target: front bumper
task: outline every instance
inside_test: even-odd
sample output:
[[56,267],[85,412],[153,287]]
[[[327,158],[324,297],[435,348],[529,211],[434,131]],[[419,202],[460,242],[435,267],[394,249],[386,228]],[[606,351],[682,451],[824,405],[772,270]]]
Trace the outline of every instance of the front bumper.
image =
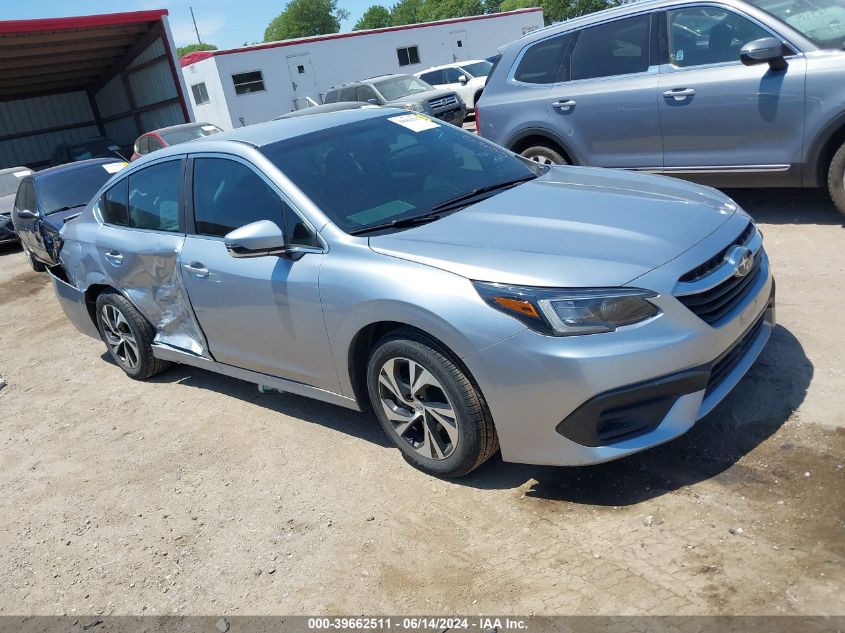
[[660,297],[663,314],[660,318],[608,334],[576,337],[547,337],[528,330],[464,359],[484,394],[495,422],[504,461],[553,465],[582,465],[609,461],[664,443],[685,433],[723,399],[749,370],[768,340],[775,323],[774,284],[765,255],[763,274],[727,323],[717,328],[705,324],[672,296]]
[[48,272],[51,278],[58,301],[69,320],[82,333],[96,339],[100,339],[100,335],[88,309],[84,292],[71,285],[60,268],[48,268]]

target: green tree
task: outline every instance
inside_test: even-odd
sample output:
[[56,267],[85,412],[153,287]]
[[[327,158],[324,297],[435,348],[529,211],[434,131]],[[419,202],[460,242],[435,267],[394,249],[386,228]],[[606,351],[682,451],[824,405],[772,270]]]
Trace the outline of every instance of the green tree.
[[381,5],[372,5],[364,12],[361,18],[357,21],[353,27],[353,31],[368,29],[384,28],[392,25],[390,11],[385,7]]
[[217,46],[212,44],[202,43],[200,44],[193,44],[177,48],[177,53],[180,58],[192,52],[209,51],[217,50]]
[[424,0],[400,0],[390,9],[392,25],[397,26],[417,23],[421,21],[420,14]]
[[485,12],[482,0],[424,0],[419,13],[420,21],[425,22],[469,16],[479,15]]
[[501,0],[500,11],[508,11],[523,8],[535,7],[539,6],[543,8],[545,24],[549,24],[569,19],[618,5],[620,0]]
[[340,30],[340,22],[349,17],[349,12],[338,7],[337,0],[291,0],[280,15],[273,19],[267,27],[264,34],[264,42],[335,33]]

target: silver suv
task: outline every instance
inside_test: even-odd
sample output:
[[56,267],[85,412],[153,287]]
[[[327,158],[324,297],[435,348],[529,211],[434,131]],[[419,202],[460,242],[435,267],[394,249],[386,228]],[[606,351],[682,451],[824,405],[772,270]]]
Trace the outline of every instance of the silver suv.
[[714,408],[745,374],[766,343],[774,323],[774,284],[760,234],[748,216],[722,193],[679,180],[600,169],[537,165],[457,127],[399,109],[373,108],[306,116],[245,127],[154,152],[117,173],[80,215],[62,228],[61,267],[50,268],[61,304],[78,329],[104,341],[114,361],[132,378],[145,379],[178,362],[359,410],[373,409],[386,433],[413,465],[442,477],[466,474],[501,448],[504,460],[548,464],[587,464],[619,458],[677,437]]
[[423,113],[456,125],[461,125],[466,116],[466,107],[460,96],[452,90],[435,88],[416,76],[401,74],[380,76],[331,88],[326,94],[324,100],[326,104],[342,102],[365,102],[375,105],[397,107],[416,112]]
[[841,0],[646,0],[572,20],[530,34],[504,46],[478,106],[478,131],[483,136],[536,161],[625,168],[679,176],[716,186],[827,187],[838,209],[845,214],[845,3]]

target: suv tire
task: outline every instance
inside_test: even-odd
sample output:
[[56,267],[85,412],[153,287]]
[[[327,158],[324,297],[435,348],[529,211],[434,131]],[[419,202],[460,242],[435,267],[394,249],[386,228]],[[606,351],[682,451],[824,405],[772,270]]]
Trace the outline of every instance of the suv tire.
[[549,143],[541,142],[537,142],[526,148],[520,152],[521,156],[528,159],[542,164],[567,165],[569,163],[556,147]]
[[482,395],[465,373],[437,343],[414,330],[399,330],[380,339],[370,357],[367,370],[367,383],[370,400],[384,431],[408,463],[422,471],[438,477],[460,477],[480,466],[498,450],[498,440],[490,413]]
[[113,290],[102,292],[97,298],[96,305],[97,327],[111,357],[122,370],[131,378],[137,380],[144,380],[162,372],[170,367],[171,363],[154,357],[151,346],[155,335],[155,329],[125,297]]
[[830,195],[837,209],[841,214],[845,215],[845,142],[834,155],[830,164],[827,182]]
[[30,265],[35,272],[44,272],[48,269],[45,264],[35,259],[33,255],[26,246],[22,245],[24,253]]

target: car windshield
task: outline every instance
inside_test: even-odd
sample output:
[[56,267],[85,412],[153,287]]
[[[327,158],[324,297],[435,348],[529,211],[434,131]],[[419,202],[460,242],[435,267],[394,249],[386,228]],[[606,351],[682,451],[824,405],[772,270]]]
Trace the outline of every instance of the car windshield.
[[218,127],[211,124],[197,124],[199,125],[184,128],[180,128],[173,130],[160,132],[160,135],[164,138],[168,145],[174,145],[214,134],[223,131]]
[[109,148],[118,148],[117,144],[108,139],[93,139],[69,147],[70,156],[72,161],[78,161],[98,157],[110,155],[115,152]]
[[484,77],[488,76],[493,66],[493,64],[487,61],[480,61],[475,63],[465,64],[460,66],[461,69],[473,77]]
[[0,196],[12,195],[16,193],[22,177],[31,173],[31,171],[22,167],[21,169],[6,173],[0,174]]
[[523,160],[500,148],[448,124],[442,124],[421,115],[395,113],[326,129],[265,146],[260,150],[281,170],[340,228],[348,232],[428,214],[438,205],[483,188],[531,177],[535,174]]
[[430,85],[416,77],[407,75],[379,81],[374,84],[376,88],[386,100],[391,101],[405,97],[410,95],[427,91],[433,89]]
[[37,193],[41,208],[46,215],[68,208],[73,208],[86,205],[100,188],[122,164],[120,163],[108,163],[87,166],[44,176],[37,181]]
[[802,34],[822,49],[837,48],[845,48],[845,0],[749,0],[752,4],[778,18],[783,21]]

